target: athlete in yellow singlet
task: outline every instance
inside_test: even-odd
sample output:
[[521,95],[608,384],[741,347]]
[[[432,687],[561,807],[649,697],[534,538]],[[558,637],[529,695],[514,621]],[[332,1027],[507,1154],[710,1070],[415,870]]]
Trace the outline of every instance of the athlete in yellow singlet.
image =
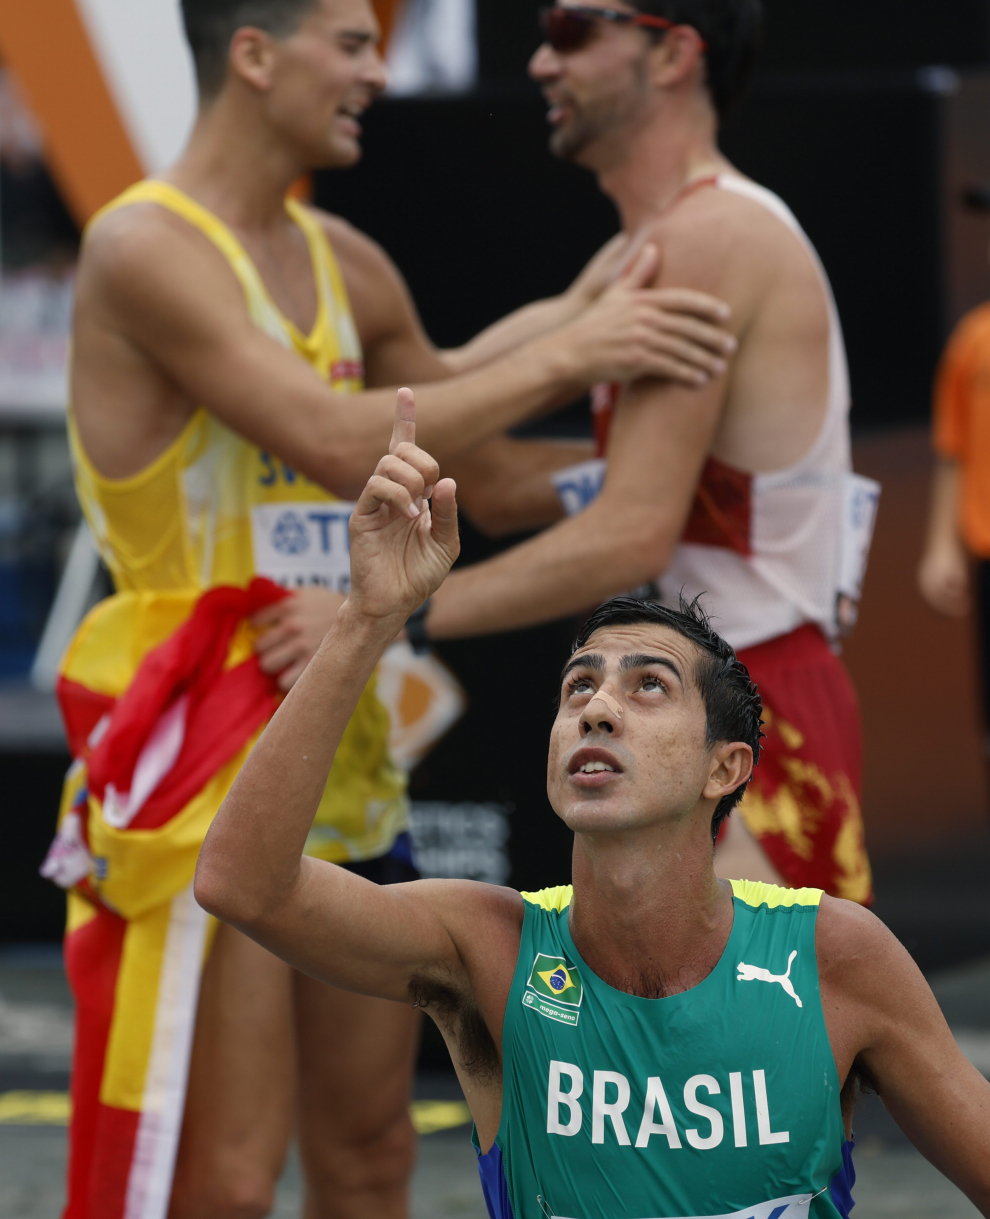
[[[160,591],[202,589],[221,584],[244,586],[257,574],[292,588],[346,593],[349,583],[347,521],[351,506],[268,451],[246,439],[203,407],[197,408],[174,441],[157,458],[130,478],[104,478],[88,457],[71,411],[69,429],[79,499],[117,590]],[[226,260],[240,285],[250,319],[256,328],[306,361],[339,394],[354,394],[363,390],[362,352],[341,273],[322,225],[307,208],[290,199],[285,207],[308,242],[318,300],[315,323],[306,335],[278,309],[243,244],[223,222],[172,184],[148,180],[129,189],[94,219],[140,203],[156,203],[200,231]],[[369,860],[386,855],[408,824],[404,777],[388,759],[388,716],[369,687],[356,716],[364,732],[353,733],[327,790],[311,840],[311,853],[335,863]]]
[[[596,381],[655,375],[694,383],[719,369],[719,303],[699,294],[644,291],[657,259],[648,249],[632,275],[606,291],[595,267],[564,295],[530,308],[500,333],[531,336],[506,359],[491,358],[498,343],[446,361],[429,345],[400,276],[379,247],[339,219],[284,200],[289,187],[307,168],[352,165],[360,155],[358,115],[384,87],[377,23],[367,0],[182,0],[200,85],[201,106],[189,145],[162,181],[139,184],[103,211],[87,231],[80,265],[72,376],[71,436],[81,502],[118,589],[152,622],[156,609],[220,584],[244,585],[257,573],[300,590],[255,618],[261,663],[287,690],[315,650],[348,586],[344,519],[389,440],[397,383],[417,383],[420,436],[449,469],[469,449],[491,474],[524,461],[536,474],[578,460],[585,452],[564,443],[526,447],[504,438],[505,429]],[[406,1108],[417,1025],[407,1008],[330,989],[295,971],[226,925],[215,935],[203,975],[173,1184],[167,1162],[155,1163],[172,1219],[265,1215],[296,1119],[308,1190],[307,1217],[402,1219],[415,1146]],[[404,782],[387,755],[387,718],[371,687],[365,692],[329,780],[308,850],[380,881],[402,878],[401,836],[407,815]],[[90,683],[116,697],[132,656],[85,655],[89,633],[74,644],[67,663],[88,669]],[[126,1091],[126,1028],[110,1048],[122,1058],[117,1084]],[[103,1094],[101,1102],[126,1118],[127,1105]],[[73,1218],[88,1216],[85,1199],[69,1203]],[[460,500],[471,511],[473,488],[465,485]],[[101,1193],[98,1163],[89,1194]],[[77,900],[77,926],[90,916]]]

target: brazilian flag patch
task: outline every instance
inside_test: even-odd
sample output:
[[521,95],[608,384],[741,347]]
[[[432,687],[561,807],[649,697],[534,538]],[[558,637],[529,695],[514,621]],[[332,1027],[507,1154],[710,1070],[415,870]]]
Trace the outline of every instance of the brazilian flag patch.
[[577,969],[562,957],[537,954],[522,999],[523,1006],[536,1010],[545,1017],[573,1027],[578,1026],[579,1011],[583,996],[583,986]]

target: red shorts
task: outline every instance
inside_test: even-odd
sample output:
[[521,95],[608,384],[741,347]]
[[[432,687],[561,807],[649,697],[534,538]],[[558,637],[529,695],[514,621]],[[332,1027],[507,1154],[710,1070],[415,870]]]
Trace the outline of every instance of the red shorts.
[[846,671],[817,627],[807,624],[790,633],[741,651],[739,656],[759,688],[763,699],[765,740],[752,783],[737,810],[745,824],[790,887],[819,887],[831,895],[869,905],[873,899],[871,870],[865,846],[860,805],[862,753],[861,729],[857,696]]

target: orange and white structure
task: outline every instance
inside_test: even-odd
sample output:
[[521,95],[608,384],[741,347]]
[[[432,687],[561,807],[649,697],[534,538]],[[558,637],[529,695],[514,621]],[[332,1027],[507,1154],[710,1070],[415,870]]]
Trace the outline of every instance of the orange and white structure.
[[[97,210],[139,179],[159,173],[176,158],[192,126],[197,105],[193,65],[182,33],[179,0],[9,0],[0,7],[0,61],[14,72],[26,100],[43,128],[47,162],[74,217],[82,226]],[[401,93],[415,93],[426,89],[453,91],[469,88],[477,73],[472,0],[372,0],[389,50],[389,65]]]

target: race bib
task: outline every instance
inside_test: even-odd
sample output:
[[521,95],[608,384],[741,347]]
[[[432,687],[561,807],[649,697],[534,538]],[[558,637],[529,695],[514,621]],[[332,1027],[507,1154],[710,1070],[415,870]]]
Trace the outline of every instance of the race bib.
[[552,477],[560,501],[568,516],[576,515],[590,504],[600,494],[605,478],[608,463],[603,459],[593,459],[555,472]]
[[286,588],[322,587],[346,595],[350,588],[350,570],[348,524],[356,504],[330,501],[310,502],[283,502],[254,506],[251,515],[253,552],[255,572]]
[[839,584],[839,592],[854,600],[859,600],[865,575],[882,486],[874,480],[855,474],[848,474],[845,481],[842,560]]

